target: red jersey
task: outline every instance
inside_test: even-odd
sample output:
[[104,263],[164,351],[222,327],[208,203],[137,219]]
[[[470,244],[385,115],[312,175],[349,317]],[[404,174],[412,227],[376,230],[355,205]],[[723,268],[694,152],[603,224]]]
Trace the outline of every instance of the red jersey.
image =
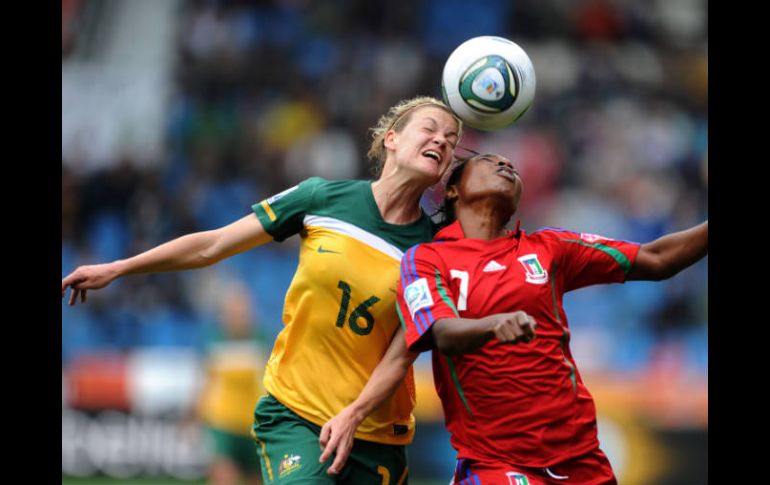
[[561,298],[565,292],[593,284],[624,282],[637,256],[639,244],[557,229],[543,229],[530,234],[518,230],[491,241],[465,238],[458,221],[438,233],[433,242],[411,247],[402,258],[397,308],[406,328],[407,345],[412,351],[433,348],[430,328],[435,321],[444,318],[479,318],[494,314],[523,310],[537,321],[536,339],[529,343],[503,344],[494,338],[474,353],[448,356],[436,351],[432,354],[435,385],[443,406],[446,425],[459,458],[505,462],[524,466],[545,467],[586,453],[598,447],[595,406],[592,397],[582,381],[569,347],[570,333]]

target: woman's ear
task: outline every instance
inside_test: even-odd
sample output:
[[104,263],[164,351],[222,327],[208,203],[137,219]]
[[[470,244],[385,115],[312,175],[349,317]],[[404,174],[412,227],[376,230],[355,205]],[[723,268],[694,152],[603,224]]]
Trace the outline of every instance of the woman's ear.
[[386,149],[391,150],[395,150],[395,138],[397,134],[394,129],[390,129],[385,135],[383,139],[383,145]]
[[445,194],[445,198],[448,200],[456,200],[459,196],[458,192],[457,191],[456,185],[451,185],[446,188]]

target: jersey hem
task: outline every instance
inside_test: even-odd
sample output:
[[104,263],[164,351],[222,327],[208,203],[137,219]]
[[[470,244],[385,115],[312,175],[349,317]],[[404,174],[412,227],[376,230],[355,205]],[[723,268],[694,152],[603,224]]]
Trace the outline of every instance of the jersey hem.
[[[353,438],[380,444],[395,445],[407,445],[412,443],[414,435],[414,427],[410,431],[403,435],[397,437],[389,436],[385,436],[369,433],[356,432]],[[275,393],[271,391],[269,394],[284,406],[299,417],[317,426],[322,427],[326,421],[298,410],[290,405]]]
[[524,460],[519,457],[514,456],[510,457],[492,457],[470,454],[466,454],[458,452],[457,458],[483,462],[500,462],[515,466],[535,468],[548,467],[555,466],[587,454],[595,450],[600,449],[598,441],[583,447],[569,453],[565,453],[560,455],[542,460]]

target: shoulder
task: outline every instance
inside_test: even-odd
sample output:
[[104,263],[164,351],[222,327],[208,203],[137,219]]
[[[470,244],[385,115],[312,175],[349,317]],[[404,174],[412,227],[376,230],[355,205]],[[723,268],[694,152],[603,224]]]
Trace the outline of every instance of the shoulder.
[[353,179],[331,180],[318,177],[311,177],[300,183],[299,185],[312,189],[314,196],[322,200],[337,200],[350,197],[357,198],[364,196],[369,189],[370,181]]
[[409,248],[404,254],[402,261],[405,264],[413,264],[416,262],[427,262],[435,265],[443,262],[448,243],[443,241],[426,242],[417,244]]
[[569,229],[550,227],[543,227],[532,233],[529,237],[532,238],[548,239],[568,243],[576,243],[585,246],[599,246],[605,244],[622,243],[639,244],[635,242],[612,238],[592,233],[574,231]]
[[579,239],[580,233],[567,228],[545,226],[539,228],[535,231],[528,235],[531,238],[552,238],[569,239],[578,237]]
[[320,177],[310,177],[274,197],[282,196],[299,188],[298,193],[317,201],[323,203],[328,200],[337,199],[350,196],[359,197],[364,187],[367,182],[362,180],[331,180]]
[[304,199],[310,196],[312,196],[319,187],[323,187],[328,181],[319,177],[312,177],[302,181],[271,196],[265,199],[267,203],[271,205],[278,202],[282,199],[291,200],[298,198]]
[[300,184],[310,186],[317,188],[331,190],[341,190],[353,188],[360,188],[370,183],[368,180],[348,179],[331,180],[315,176],[306,179]]
[[554,244],[570,242],[581,242],[582,237],[582,233],[569,229],[557,227],[541,227],[530,234],[526,234],[522,237],[533,243],[550,244]]
[[299,187],[308,190],[316,191],[320,189],[321,190],[329,186],[333,181],[328,180],[320,177],[310,177],[300,182],[296,187]]
[[286,190],[289,191],[297,188],[308,189],[316,191],[338,190],[356,186],[362,183],[366,183],[366,181],[360,180],[331,180],[316,176],[302,180],[294,186]]

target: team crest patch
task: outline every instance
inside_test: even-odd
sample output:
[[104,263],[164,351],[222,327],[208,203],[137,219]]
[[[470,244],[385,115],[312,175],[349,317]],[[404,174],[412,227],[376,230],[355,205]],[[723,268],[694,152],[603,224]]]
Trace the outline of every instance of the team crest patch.
[[548,280],[548,273],[539,262],[537,254],[528,254],[518,258],[518,260],[523,266],[526,272],[526,281],[535,284],[545,284]]
[[405,299],[411,315],[414,318],[415,313],[421,309],[433,306],[433,301],[426,278],[420,278],[406,287],[404,291],[404,299]]
[[274,195],[267,199],[267,204],[272,204],[291,192],[297,189],[299,185],[294,186]]
[[601,236],[594,234],[585,233],[581,233],[580,236],[581,239],[589,243],[593,243],[597,241],[604,240],[611,240],[611,239]]
[[520,473],[514,472],[507,472],[506,475],[508,477],[509,485],[529,485],[528,478],[524,475]]
[[298,455],[291,455],[285,454],[279,466],[279,477],[283,477],[292,473],[297,470],[301,468],[301,457]]

